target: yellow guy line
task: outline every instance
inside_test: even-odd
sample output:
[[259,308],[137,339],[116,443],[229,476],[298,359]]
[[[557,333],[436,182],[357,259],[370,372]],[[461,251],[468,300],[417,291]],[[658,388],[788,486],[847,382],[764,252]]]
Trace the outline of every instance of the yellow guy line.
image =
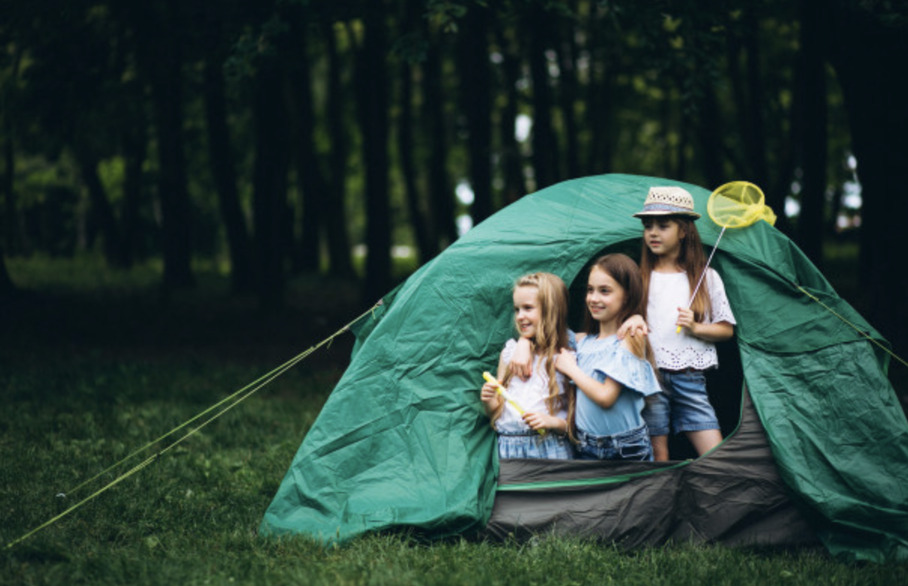
[[837,312],[803,287],[799,285],[798,289],[810,298],[849,326],[865,338],[884,351],[903,365],[908,367],[908,362],[907,362],[878,341],[873,338],[856,325]]
[[[166,453],[199,431],[219,417],[274,380],[318,349],[330,343],[360,320],[367,315],[374,315],[374,311],[383,303],[380,299],[376,304],[328,337],[288,361],[280,366],[203,411],[170,431],[135,451],[98,474],[75,487],[71,492],[78,490],[172,435],[219,407],[239,396],[235,401],[201,423],[167,446],[158,451],[85,498],[18,538],[8,543],[5,547],[8,549],[28,538],[39,531],[51,525],[149,465]],[[66,493],[60,493],[63,497]]]

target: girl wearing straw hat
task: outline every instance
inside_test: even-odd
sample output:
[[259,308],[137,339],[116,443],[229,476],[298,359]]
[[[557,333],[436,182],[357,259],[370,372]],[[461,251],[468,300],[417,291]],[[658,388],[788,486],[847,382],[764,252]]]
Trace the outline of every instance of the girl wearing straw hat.
[[[715,343],[733,337],[735,321],[719,274],[707,264],[701,240],[694,221],[701,216],[694,211],[693,198],[685,189],[674,186],[658,186],[650,189],[641,211],[633,215],[643,221],[641,268],[647,298],[646,321],[650,341],[663,383],[664,392],[648,402],[643,414],[652,436],[655,460],[668,460],[668,426],[676,433],[685,433],[699,455],[705,454],[723,441],[718,420],[708,399],[704,371],[719,366]],[[707,273],[701,287],[694,285],[705,269]]]

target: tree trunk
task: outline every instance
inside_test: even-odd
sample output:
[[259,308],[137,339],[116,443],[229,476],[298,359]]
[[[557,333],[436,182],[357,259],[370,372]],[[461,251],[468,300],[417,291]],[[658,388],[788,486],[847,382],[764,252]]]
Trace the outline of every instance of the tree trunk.
[[388,145],[389,140],[388,85],[388,70],[385,59],[389,49],[384,21],[385,2],[374,0],[368,6],[363,35],[363,43],[358,52],[358,65],[356,75],[358,84],[359,120],[363,138],[363,157],[365,162],[366,228],[366,242],[367,250],[364,293],[367,300],[381,298],[391,287],[391,237],[389,187],[389,168]]
[[294,102],[291,112],[294,130],[297,175],[302,196],[301,242],[297,250],[295,268],[303,271],[318,272],[320,263],[320,233],[325,223],[325,203],[327,192],[327,185],[316,150],[315,141],[316,129],[308,54],[308,34],[306,21],[295,21],[292,35],[293,53],[299,57],[292,60],[293,67],[291,71],[290,82],[291,93]]
[[587,158],[584,162],[583,174],[587,175],[612,172],[614,131],[614,104],[615,80],[619,61],[618,56],[609,51],[610,34],[606,25],[599,29],[590,28],[588,35],[594,45],[591,62],[590,79],[585,95],[587,104],[586,117],[582,122],[590,128],[590,139]]
[[124,267],[123,246],[118,229],[115,215],[97,171],[98,160],[90,155],[87,148],[75,145],[74,149],[83,181],[88,191],[91,204],[91,213],[100,228],[103,240],[103,251],[106,261],[113,267]]
[[429,176],[429,188],[432,204],[433,224],[438,232],[439,247],[443,248],[455,241],[458,237],[455,214],[455,201],[447,166],[448,142],[448,128],[445,111],[445,99],[446,93],[441,75],[442,71],[441,41],[434,37],[430,42],[425,70],[426,80],[425,84],[426,92],[425,106],[428,112],[428,143],[430,147]]
[[848,115],[863,197],[861,235],[861,277],[862,291],[870,320],[897,349],[908,347],[908,306],[903,299],[908,287],[908,272],[893,262],[893,255],[904,249],[902,224],[908,215],[908,197],[903,196],[908,180],[908,140],[908,111],[905,107],[902,76],[895,72],[904,71],[904,56],[908,54],[908,36],[903,28],[887,25],[861,7],[838,1],[830,4],[828,11],[831,17],[831,58],[841,86]]
[[193,286],[194,280],[191,268],[190,210],[184,147],[182,92],[183,88],[182,71],[183,63],[180,32],[183,28],[179,1],[169,0],[160,5],[162,12],[160,16],[161,28],[171,33],[159,38],[157,29],[145,21],[138,26],[142,38],[139,42],[141,64],[149,77],[157,137],[158,163],[158,187],[162,216],[162,242],[164,265],[163,287],[165,291]]
[[[413,66],[406,57],[401,59],[400,70],[401,85],[399,103],[398,129],[397,134],[401,170],[409,215],[416,242],[418,264],[422,265],[437,254],[437,244],[422,205],[423,200],[417,182],[417,168],[415,162],[415,151],[413,137],[416,124],[414,113]],[[404,28],[405,33],[414,26],[412,19],[413,12],[405,7]]]
[[800,143],[800,158],[802,171],[801,208],[797,226],[798,242],[800,249],[822,270],[826,181],[827,175],[827,92],[824,52],[824,31],[828,28],[823,20],[826,9],[809,0],[801,0],[801,52],[798,65],[799,86],[802,90],[803,118],[803,134]]
[[746,127],[745,151],[752,165],[752,181],[758,185],[763,186],[768,182],[768,170],[764,114],[764,96],[763,79],[760,54],[759,23],[756,15],[752,9],[747,9],[744,16],[745,28],[744,48],[746,57],[747,89],[745,119]]
[[470,163],[470,181],[474,196],[474,201],[471,208],[474,224],[481,222],[492,213],[491,188],[491,97],[488,41],[489,9],[478,4],[472,4],[466,16],[462,31],[458,38],[461,102],[468,128],[468,148]]
[[0,299],[7,297],[17,292],[18,290],[14,284],[9,274],[5,261],[5,256],[2,244],[0,244]]
[[[566,150],[565,168],[569,178],[575,178],[581,175],[579,148],[578,126],[576,120],[575,107],[578,94],[578,85],[576,59],[578,50],[576,40],[575,19],[564,19],[564,29],[561,40],[559,85],[560,89],[560,101],[564,126],[564,131]],[[576,2],[571,2],[571,11],[576,14]]]
[[503,60],[501,66],[505,91],[503,92],[504,104],[501,110],[499,127],[500,141],[501,172],[503,177],[503,206],[512,203],[526,194],[523,173],[522,155],[515,131],[518,109],[517,86],[520,74],[520,65],[519,50],[511,49],[507,36],[508,32],[503,26],[499,19],[495,19],[494,23],[497,40]]
[[[2,114],[3,126],[3,153],[4,173],[0,187],[0,195],[3,199],[2,211],[3,217],[0,227],[2,234],[0,241],[0,248],[16,253],[21,247],[18,218],[18,211],[15,201],[15,134],[11,117],[10,108],[3,108]],[[14,44],[10,77],[6,84],[12,88],[18,78],[21,59],[21,51],[18,44]]]
[[143,181],[143,168],[147,155],[147,145],[146,122],[144,115],[140,114],[133,128],[124,129],[124,135],[122,139],[123,156],[125,164],[123,190],[124,202],[121,221],[122,231],[123,253],[124,266],[129,267],[133,265],[139,252],[139,238],[141,234],[140,217],[140,209],[141,203],[144,198]]
[[534,3],[529,7],[530,19],[530,51],[529,60],[533,99],[532,159],[533,163],[536,189],[541,189],[557,182],[560,174],[558,168],[559,148],[552,124],[552,114],[553,98],[549,78],[546,51],[550,48],[548,32],[552,16],[542,7]]
[[328,102],[327,107],[329,131],[331,139],[330,168],[329,185],[326,200],[326,220],[328,249],[331,273],[337,276],[347,277],[353,274],[349,239],[347,230],[345,196],[346,191],[344,179],[346,175],[348,143],[345,127],[345,104],[341,81],[341,62],[338,55],[336,38],[333,27],[330,23],[326,28],[325,36],[328,52]]
[[203,88],[208,137],[209,159],[212,175],[217,193],[221,216],[225,226],[231,269],[231,284],[234,292],[248,292],[252,290],[253,278],[250,239],[245,217],[239,199],[236,168],[231,147],[231,140],[227,119],[227,108],[225,94],[225,83],[222,70],[223,59],[220,51],[212,50],[206,54],[204,66]]
[[256,266],[256,288],[261,309],[272,312],[284,305],[284,271],[283,262],[286,252],[285,227],[287,176],[289,158],[287,144],[285,96],[283,88],[284,80],[278,59],[270,56],[262,56],[257,63],[253,103],[255,148],[255,158],[253,174],[254,206],[254,243]]

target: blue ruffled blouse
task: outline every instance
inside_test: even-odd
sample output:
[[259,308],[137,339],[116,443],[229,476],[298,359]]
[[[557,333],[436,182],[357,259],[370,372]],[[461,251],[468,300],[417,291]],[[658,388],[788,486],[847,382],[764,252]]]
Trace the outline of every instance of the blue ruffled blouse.
[[662,391],[651,363],[631,353],[615,335],[600,339],[594,336],[587,336],[577,342],[577,361],[580,368],[597,381],[602,382],[609,378],[623,385],[618,399],[610,408],[605,409],[596,404],[578,389],[576,395],[576,425],[579,430],[595,436],[609,436],[636,429],[645,424],[641,414],[644,405],[644,397]]

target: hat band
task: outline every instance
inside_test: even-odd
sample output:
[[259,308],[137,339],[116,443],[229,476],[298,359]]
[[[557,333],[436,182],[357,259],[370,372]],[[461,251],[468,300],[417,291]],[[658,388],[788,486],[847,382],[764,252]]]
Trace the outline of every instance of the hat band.
[[692,209],[668,204],[656,204],[653,203],[644,205],[643,212],[660,212],[683,213],[695,213]]

